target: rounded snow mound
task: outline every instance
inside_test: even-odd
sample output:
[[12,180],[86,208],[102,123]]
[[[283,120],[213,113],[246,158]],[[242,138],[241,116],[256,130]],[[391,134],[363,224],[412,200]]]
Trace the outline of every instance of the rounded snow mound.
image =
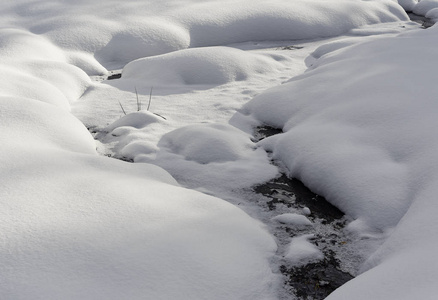
[[206,48],[196,48],[183,50],[158,56],[139,59],[130,63],[123,68],[122,78],[133,79],[140,79],[146,81],[150,84],[155,85],[219,85],[234,81],[246,80],[252,74],[260,74],[273,71],[283,66],[273,58],[258,54],[249,53],[238,49],[227,47],[208,47]]
[[412,10],[415,14],[425,16],[429,13],[428,12],[434,9],[438,8],[438,1],[436,0],[422,0],[422,1],[415,5]]
[[106,127],[104,131],[110,132],[118,128],[127,126],[132,127],[139,129],[145,127],[150,124],[164,121],[162,118],[146,110],[141,111],[134,112],[128,114]]
[[229,125],[217,124],[196,124],[177,129],[165,135],[159,143],[159,147],[167,148],[169,151],[183,156],[186,160],[195,161],[202,164],[206,164],[214,162],[224,162],[237,160],[244,156],[246,151],[252,147],[253,145],[248,136],[239,130]]
[[116,62],[122,65],[139,58],[157,55],[183,49],[188,48],[190,43],[190,38],[189,34],[186,30],[167,21],[159,20],[140,21],[136,27],[135,25],[114,34],[108,44],[95,53],[97,60],[107,64],[112,62]]

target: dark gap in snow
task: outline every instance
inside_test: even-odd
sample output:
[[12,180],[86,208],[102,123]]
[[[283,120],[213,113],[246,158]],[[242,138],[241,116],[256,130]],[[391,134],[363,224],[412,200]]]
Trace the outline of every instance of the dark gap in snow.
[[267,137],[278,134],[284,132],[280,129],[269,126],[266,125],[262,126],[256,127],[253,136],[253,142],[257,142]]
[[328,202],[325,198],[314,193],[307,188],[302,182],[297,179],[287,177],[284,173],[281,176],[269,182],[253,187],[255,192],[265,195],[272,200],[267,203],[269,210],[275,210],[277,204],[285,205],[289,207],[294,207],[299,206],[303,208],[308,207],[314,216],[324,220],[330,223],[340,219],[345,215],[340,210]]
[[423,28],[428,28],[434,25],[436,23],[431,19],[427,18],[424,16],[419,15],[412,13],[408,13],[410,20],[418,23],[422,25]]
[[107,77],[107,81],[108,80],[120,79],[122,76],[122,74],[120,73],[114,73],[116,74],[112,74]]
[[[352,258],[343,254],[345,248],[350,241],[343,230],[347,220],[343,212],[331,204],[323,197],[312,192],[299,179],[289,178],[285,173],[268,182],[253,187],[253,191],[264,196],[265,202],[258,203],[265,206],[273,215],[285,213],[285,207],[291,211],[303,212],[307,209],[308,213],[304,213],[314,225],[306,228],[290,226],[280,224],[275,227],[274,234],[277,238],[279,246],[279,271],[283,276],[285,293],[293,295],[300,299],[323,299],[336,289],[348,281],[354,278],[344,266],[343,260],[347,261]],[[324,259],[317,261],[311,261],[304,265],[292,265],[284,255],[284,251],[292,238],[302,236],[307,234],[313,234],[313,238],[308,241],[314,244],[324,255]],[[282,133],[281,129],[265,126],[255,127],[254,140],[258,141],[270,136]]]
[[336,289],[353,278],[350,274],[343,272],[338,269],[338,262],[335,257],[334,253],[328,254],[326,252],[324,260],[314,263],[310,263],[301,267],[289,268],[283,264],[280,268],[282,274],[286,276],[286,280],[288,285],[292,286],[295,294],[300,299],[323,299],[325,298]]
[[305,47],[301,46],[289,45],[291,46],[286,46],[277,48],[277,50],[299,50],[304,48]]

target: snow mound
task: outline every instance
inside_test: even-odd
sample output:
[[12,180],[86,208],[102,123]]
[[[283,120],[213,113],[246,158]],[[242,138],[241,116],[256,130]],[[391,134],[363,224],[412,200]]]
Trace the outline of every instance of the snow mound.
[[244,51],[233,48],[225,47],[209,47],[205,48],[188,49],[153,57],[144,58],[131,62],[123,68],[122,78],[127,79],[135,79],[144,81],[153,86],[186,85],[221,85],[235,80],[240,81],[248,78],[252,74],[271,72],[282,65],[270,57],[257,54],[249,54]]
[[102,48],[95,53],[96,59],[105,63],[115,62],[125,64],[139,58],[157,55],[182,49],[188,48],[190,44],[190,38],[189,33],[180,26],[174,25],[167,20],[163,20],[150,18],[150,19],[138,23],[138,26],[129,28],[113,34],[111,40]]
[[296,0],[292,1],[258,1],[242,0],[240,1],[230,1],[225,6],[223,1],[214,1],[207,3],[198,3],[178,9],[173,13],[183,25],[189,28],[191,39],[191,47],[222,45],[247,41],[261,41],[307,39],[339,35],[348,31],[353,28],[369,24],[407,20],[406,14],[400,6],[391,1],[353,1],[349,0],[321,1]]
[[311,262],[315,262],[324,259],[324,254],[313,244],[308,241],[315,236],[312,234],[305,235],[293,238],[286,250],[285,257],[287,259],[288,263],[294,266],[299,267],[307,264]]
[[434,9],[438,8],[438,0],[422,0],[415,5],[412,11],[416,14],[425,16],[429,13],[428,12]]
[[[256,149],[255,144],[250,140],[250,136],[232,126],[224,124],[194,124],[177,129],[163,136],[158,145],[160,149],[154,162],[168,171],[184,185],[193,188],[202,187],[213,190],[217,187],[244,188],[270,179],[276,175],[278,169],[270,163],[265,151],[260,148]],[[142,162],[141,156],[136,161]]]
[[369,1],[333,0],[319,1],[298,0],[256,1],[248,0],[222,1],[215,0],[206,2],[197,0],[185,1],[142,1],[126,0],[122,4],[115,0],[69,3],[65,1],[40,1],[18,0],[2,3],[0,21],[2,28],[13,26],[26,29],[37,35],[47,38],[56,45],[68,51],[83,52],[94,55],[97,61],[87,67],[94,66],[89,74],[96,73],[100,68],[98,63],[109,69],[119,69],[128,62],[138,58],[156,55],[187,48],[224,45],[249,41],[307,39],[340,35],[354,28],[368,24],[409,20],[401,7],[395,1]]
[[[276,245],[272,238],[259,223],[234,206],[222,200],[180,187],[168,173],[159,167],[147,164],[132,164],[96,155],[96,144],[86,128],[63,107],[23,97],[0,96],[0,146],[0,228],[0,275],[2,297],[6,299],[143,299],[177,299],[183,296],[192,299],[275,299],[275,293],[271,290],[277,277],[272,274],[268,260],[276,251]],[[30,82],[21,83],[29,88]]]
[[393,0],[396,1],[408,12],[412,12],[413,9],[418,2],[418,0]]
[[243,157],[246,151],[251,150],[254,146],[246,135],[242,132],[228,125],[215,124],[202,125],[190,125],[173,131],[164,136],[158,146],[165,148],[170,152],[183,156],[184,159],[194,161],[201,164],[235,161]]
[[[133,113],[130,113],[117,120],[108,126],[103,130],[106,132],[113,132],[115,129],[126,126],[135,128],[140,129],[154,123],[159,123],[164,121],[164,119],[150,112],[145,110],[141,110]],[[116,134],[118,133],[113,133]]]
[[313,225],[311,221],[306,217],[305,216],[292,213],[287,213],[272,218],[272,219],[281,223],[290,225],[300,227],[312,226]]
[[0,31],[0,38],[2,42],[0,46],[0,63],[2,70],[0,84],[0,95],[15,97],[20,96],[26,98],[33,99],[57,105],[65,109],[69,110],[69,104],[79,98],[89,85],[90,81],[89,77],[80,69],[69,64],[66,57],[63,52],[46,38],[19,29],[3,28]]
[[428,11],[425,16],[428,18],[429,18],[435,21],[435,23],[438,19],[438,7],[436,8],[434,8]]

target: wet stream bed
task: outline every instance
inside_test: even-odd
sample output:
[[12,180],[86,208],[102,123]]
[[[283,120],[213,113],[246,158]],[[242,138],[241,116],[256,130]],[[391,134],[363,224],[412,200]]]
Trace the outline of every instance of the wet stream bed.
[[[290,212],[305,215],[312,222],[313,226],[309,227],[292,226],[275,222],[269,225],[273,234],[276,238],[279,249],[277,253],[277,271],[283,275],[284,295],[280,298],[289,299],[293,295],[298,299],[323,299],[336,289],[353,278],[362,259],[355,254],[351,246],[353,242],[349,236],[343,231],[349,220],[339,209],[332,205],[323,197],[314,193],[305,186],[301,181],[287,176],[285,171],[280,176],[268,182],[253,187],[253,192],[262,197],[258,199],[258,204],[268,217]],[[284,254],[292,238],[310,234],[314,236],[309,240],[324,254],[324,258],[298,266],[289,263]],[[281,130],[267,126],[255,128],[254,141],[258,141],[271,135],[280,134]]]

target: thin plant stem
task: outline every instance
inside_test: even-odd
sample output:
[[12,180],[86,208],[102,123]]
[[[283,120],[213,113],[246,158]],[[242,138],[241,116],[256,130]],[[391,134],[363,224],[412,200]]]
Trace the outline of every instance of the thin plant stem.
[[136,95],[137,105],[137,111],[140,111],[142,106],[142,104],[140,100],[139,99],[138,93],[136,87],[134,87]]
[[118,101],[119,104],[124,114],[125,116],[126,114],[126,113],[120,101]]
[[147,110],[148,112],[151,104],[152,96],[153,87],[151,87],[150,92],[149,102],[148,105]]

